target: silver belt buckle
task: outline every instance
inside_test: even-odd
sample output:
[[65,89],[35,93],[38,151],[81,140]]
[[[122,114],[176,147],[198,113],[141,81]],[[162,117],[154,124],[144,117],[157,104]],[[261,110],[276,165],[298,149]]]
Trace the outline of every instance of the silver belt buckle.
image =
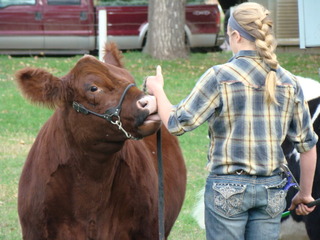
[[242,168],[241,170],[237,170],[234,172],[238,175],[242,175],[244,172],[244,170]]

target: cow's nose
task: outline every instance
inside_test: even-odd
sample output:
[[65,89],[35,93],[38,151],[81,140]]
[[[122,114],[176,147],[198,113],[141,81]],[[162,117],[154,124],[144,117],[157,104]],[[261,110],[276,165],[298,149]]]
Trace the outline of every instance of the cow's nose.
[[149,114],[151,114],[157,112],[157,107],[156,98],[154,96],[148,95],[149,96],[145,96],[137,101],[138,108],[140,108],[149,110]]
[[138,100],[138,107],[143,108],[148,104],[148,103],[147,99],[143,98],[143,99]]

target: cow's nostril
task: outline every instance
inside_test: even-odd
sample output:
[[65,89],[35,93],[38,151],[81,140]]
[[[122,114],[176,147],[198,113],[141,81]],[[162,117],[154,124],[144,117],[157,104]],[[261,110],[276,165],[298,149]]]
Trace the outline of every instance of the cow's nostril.
[[138,106],[142,108],[145,108],[147,106],[148,102],[146,99],[140,99],[142,100],[138,100]]
[[153,114],[153,113],[157,112],[157,108],[156,99],[154,96],[145,96],[137,101],[137,107],[146,110],[150,111],[149,112],[149,114]]

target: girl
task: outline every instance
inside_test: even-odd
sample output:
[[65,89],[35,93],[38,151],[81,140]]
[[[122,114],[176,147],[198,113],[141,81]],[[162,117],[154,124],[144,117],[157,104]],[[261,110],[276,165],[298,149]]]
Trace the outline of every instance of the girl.
[[307,104],[295,76],[280,66],[274,52],[276,45],[272,30],[272,22],[269,15],[269,11],[260,4],[249,2],[238,5],[229,19],[227,33],[229,37],[230,46],[234,55],[227,63],[211,67],[203,74],[189,95],[176,106],[172,106],[163,89],[163,79],[159,65],[155,76],[150,76],[147,80],[147,86],[148,92],[157,98],[158,112],[164,124],[172,134],[179,135],[192,130],[204,123],[208,122],[210,137],[210,143],[207,166],[210,173],[207,179],[205,195],[205,219],[207,239],[228,240],[237,239],[258,240],[277,240],[279,236],[281,215],[285,207],[286,192],[282,189],[287,180],[282,177],[281,165],[286,161],[281,146],[287,135],[301,154],[300,164],[301,168],[300,190],[293,199],[289,210],[296,209],[297,214],[306,215],[313,211],[315,207],[309,208],[304,204],[314,200],[311,194],[316,161],[316,145],[318,138],[313,129]]

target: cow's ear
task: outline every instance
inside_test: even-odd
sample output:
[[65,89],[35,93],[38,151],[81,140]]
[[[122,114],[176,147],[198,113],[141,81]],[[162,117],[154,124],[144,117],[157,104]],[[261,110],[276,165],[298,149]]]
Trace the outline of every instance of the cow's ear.
[[24,68],[16,73],[16,80],[20,88],[23,95],[32,102],[42,104],[48,107],[53,108],[61,103],[66,98],[65,89],[63,82],[60,78],[54,76],[50,73],[43,69],[37,68]]
[[112,43],[107,43],[105,46],[105,53],[103,58],[105,63],[106,63],[119,67],[123,68],[124,67],[122,62],[121,60],[123,57],[122,53],[119,50],[117,46],[114,42],[110,42]]

